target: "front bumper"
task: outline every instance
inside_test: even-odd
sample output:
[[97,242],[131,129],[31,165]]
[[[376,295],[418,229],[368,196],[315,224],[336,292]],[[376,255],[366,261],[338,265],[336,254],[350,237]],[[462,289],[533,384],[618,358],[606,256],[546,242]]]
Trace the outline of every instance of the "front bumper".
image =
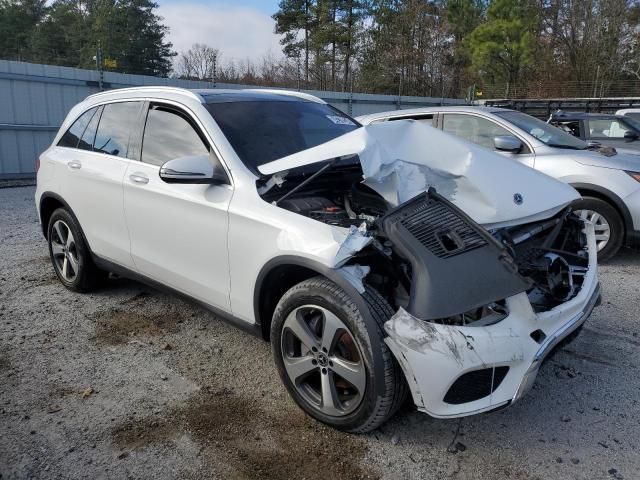
[[[601,297],[597,274],[597,253],[593,225],[587,222],[584,229],[587,239],[589,257],[588,268],[580,292],[572,299],[548,311],[536,314],[525,292],[506,299],[509,315],[503,320],[493,325],[482,327],[466,327],[450,326],[421,321],[401,310],[385,323],[386,336],[385,341],[399,362],[404,372],[418,410],[439,418],[459,417],[488,411],[505,406],[525,395],[534,383],[541,363],[554,347],[584,323]],[[506,372],[504,377],[493,372],[489,378],[490,386],[488,394],[471,401],[444,401],[456,381],[466,374],[477,371]]]

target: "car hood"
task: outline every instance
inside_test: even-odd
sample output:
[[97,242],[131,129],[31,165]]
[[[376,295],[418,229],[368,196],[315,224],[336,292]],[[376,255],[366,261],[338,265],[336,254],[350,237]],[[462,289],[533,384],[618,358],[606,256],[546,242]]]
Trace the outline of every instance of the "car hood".
[[270,175],[337,158],[358,155],[361,164],[365,184],[376,191],[392,206],[396,206],[433,187],[442,195],[467,213],[472,219],[488,228],[492,228],[536,221],[552,215],[579,197],[578,193],[571,187],[531,168],[416,121],[403,120],[367,125],[323,144],[257,167],[262,174]]
[[611,156],[607,156],[594,151],[578,151],[567,152],[570,157],[575,161],[584,165],[631,171],[640,171],[640,152],[634,153],[621,149],[616,148],[617,153]]
[[638,145],[638,149],[626,148],[615,147],[616,150],[618,154],[629,155],[636,157],[640,156],[640,145]]

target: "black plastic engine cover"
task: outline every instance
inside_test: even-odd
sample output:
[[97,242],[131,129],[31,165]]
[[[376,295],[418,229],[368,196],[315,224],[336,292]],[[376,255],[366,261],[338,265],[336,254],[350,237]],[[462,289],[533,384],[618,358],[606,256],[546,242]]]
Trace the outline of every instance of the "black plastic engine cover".
[[393,244],[393,249],[400,257],[409,262],[412,268],[412,279],[409,305],[407,311],[417,318],[428,320],[450,317],[506,298],[526,290],[533,285],[530,280],[520,275],[512,257],[505,248],[482,227],[449,201],[431,189],[396,207],[381,219],[381,225],[385,234]]

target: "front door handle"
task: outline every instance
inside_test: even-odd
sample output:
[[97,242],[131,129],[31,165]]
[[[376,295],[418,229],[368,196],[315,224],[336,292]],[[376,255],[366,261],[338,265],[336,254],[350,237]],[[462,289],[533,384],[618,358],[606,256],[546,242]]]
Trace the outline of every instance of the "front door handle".
[[81,163],[77,161],[68,161],[67,164],[69,168],[74,169],[76,170],[81,168]]
[[134,173],[129,176],[129,177],[132,182],[138,184],[146,184],[149,182],[149,178],[145,175],[142,173]]

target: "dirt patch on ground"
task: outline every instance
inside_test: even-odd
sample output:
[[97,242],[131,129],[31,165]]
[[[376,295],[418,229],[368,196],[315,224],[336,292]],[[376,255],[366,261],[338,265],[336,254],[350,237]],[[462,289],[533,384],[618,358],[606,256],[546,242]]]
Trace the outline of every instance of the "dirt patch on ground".
[[136,450],[154,444],[159,444],[172,439],[179,435],[180,431],[176,424],[172,422],[167,423],[166,419],[153,419],[150,418],[137,421],[131,421],[117,426],[112,432],[115,444],[123,451],[130,450]]
[[11,369],[11,364],[7,356],[2,354],[0,354],[0,371],[5,371]]
[[287,478],[323,479],[327,478],[366,479],[378,478],[376,474],[361,466],[367,450],[365,439],[354,435],[347,435],[317,424],[298,411],[286,411],[276,416],[261,409],[256,403],[231,393],[199,393],[161,419],[145,419],[125,423],[114,428],[112,433],[115,444],[122,450],[138,449],[154,444],[169,442],[183,434],[187,434],[200,445],[207,461],[220,463],[221,457],[236,473],[238,478],[282,479]]
[[136,337],[141,337],[158,336],[176,331],[178,325],[183,319],[180,314],[173,312],[169,312],[160,314],[146,315],[133,311],[128,311],[115,309],[105,313],[100,314],[95,317],[96,323],[96,334],[95,338],[97,343],[109,345],[117,345],[129,342]]
[[127,299],[120,302],[121,305],[137,305],[144,304],[145,300],[149,297],[151,296],[151,292],[143,291]]

